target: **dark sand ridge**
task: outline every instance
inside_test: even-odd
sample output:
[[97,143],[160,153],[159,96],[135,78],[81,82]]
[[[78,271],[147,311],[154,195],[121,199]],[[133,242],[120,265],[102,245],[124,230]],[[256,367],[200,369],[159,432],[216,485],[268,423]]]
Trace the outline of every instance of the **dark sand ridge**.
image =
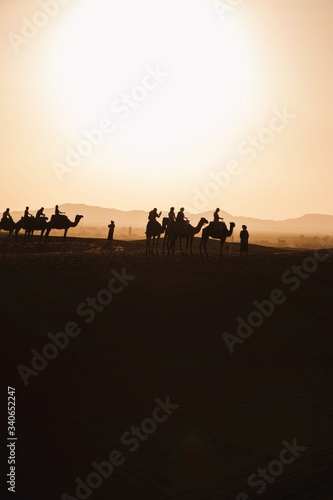
[[[308,449],[266,488],[265,498],[276,499],[326,498],[332,430],[329,415],[332,381],[331,359],[333,350],[331,305],[333,296],[333,257],[326,261],[293,293],[281,280],[282,274],[314,252],[288,251],[252,246],[250,258],[239,258],[237,245],[221,260],[218,256],[218,242],[209,241],[212,256],[208,259],[199,259],[196,241],[194,258],[145,255],[145,242],[115,242],[111,249],[101,240],[68,239],[65,245],[53,237],[49,244],[12,245],[0,249],[2,341],[5,351],[2,380],[18,389],[19,460],[20,472],[18,481],[30,495],[22,498],[59,499],[64,491],[75,497],[75,477],[85,479],[92,470],[91,462],[106,460],[111,450],[120,449],[127,460],[90,497],[98,499],[220,498],[234,500],[240,492],[247,491],[252,499],[258,495],[247,484],[248,476],[278,457],[284,440],[297,442]],[[69,320],[76,320],[82,327],[81,335],[71,340],[68,347],[25,387],[16,369],[19,363],[30,364],[32,348],[40,349],[48,342],[47,333],[61,331]],[[287,299],[231,356],[222,337],[225,330],[235,334],[238,316],[245,318],[254,310],[253,301],[267,299],[274,288],[284,290]],[[166,399],[181,406],[132,455],[119,441],[123,432],[150,416],[157,398]],[[78,304],[107,286],[113,269],[123,268],[136,279],[87,325],[75,312]]]

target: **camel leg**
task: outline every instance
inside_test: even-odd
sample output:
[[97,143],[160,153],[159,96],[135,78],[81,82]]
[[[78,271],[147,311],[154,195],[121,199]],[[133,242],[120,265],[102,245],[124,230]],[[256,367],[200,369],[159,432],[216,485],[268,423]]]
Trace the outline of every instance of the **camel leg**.
[[174,239],[170,237],[168,241],[168,255],[170,254],[170,250],[173,254],[174,246],[173,248],[174,243]]
[[205,254],[208,258],[208,255],[206,247],[208,239],[203,235],[201,238],[199,248],[200,252],[200,256],[202,256],[202,247],[203,247]]
[[172,255],[174,255],[175,240],[174,238],[170,236],[168,240],[168,255],[170,254],[170,250],[172,251]]
[[171,254],[170,253],[170,239],[168,239],[167,244],[167,255]]
[[182,246],[182,239],[183,238],[179,237],[180,247],[182,256],[184,254]]
[[168,239],[167,244],[167,252],[168,256],[169,256],[171,248],[172,242],[172,240],[171,235]]
[[222,254],[223,249],[223,245],[224,243],[221,239],[220,246],[220,257],[223,257],[223,252]]
[[186,238],[186,243],[185,256],[187,256],[188,250],[189,238]]
[[204,250],[207,257],[208,257],[208,254],[206,246],[207,246],[208,239],[207,238],[204,242]]
[[67,227],[64,231],[64,235],[63,240],[65,243],[66,239],[68,229]]

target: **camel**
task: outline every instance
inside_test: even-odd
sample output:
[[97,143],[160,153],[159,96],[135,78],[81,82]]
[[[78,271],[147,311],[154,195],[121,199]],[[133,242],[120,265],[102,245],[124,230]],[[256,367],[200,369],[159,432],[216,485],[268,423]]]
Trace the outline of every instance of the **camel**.
[[47,223],[47,227],[45,235],[45,240],[49,242],[49,234],[52,229],[64,229],[64,232],[63,241],[66,241],[66,237],[68,229],[71,227],[76,227],[80,221],[83,217],[83,215],[76,215],[75,217],[75,221],[73,222],[69,220],[67,216],[63,215],[60,216],[52,215],[51,220]]
[[227,237],[229,237],[232,235],[235,225],[234,221],[230,223],[230,228],[229,230],[224,222],[219,222],[219,226],[220,227],[216,228],[213,221],[207,227],[203,229],[202,233],[202,237],[200,243],[200,255],[202,255],[202,247],[203,245],[206,256],[208,256],[206,247],[209,237],[216,239],[220,239],[220,257],[222,257],[223,246]]
[[24,241],[30,241],[30,237],[34,231],[41,231],[40,238],[41,241],[44,234],[48,227],[47,217],[38,217],[40,218],[31,217],[26,221],[23,216],[16,224],[15,231],[16,242],[17,240],[17,236],[20,230],[23,229],[25,230],[24,237]]
[[[161,234],[163,234],[167,226],[168,221],[168,217],[164,217],[162,221],[162,225],[156,221],[150,221],[147,223],[146,232],[146,253],[152,253],[154,252],[155,242],[155,238],[156,240],[156,253],[158,253],[158,245]],[[152,244],[152,246],[150,245],[151,241],[151,239],[153,239]]]
[[180,244],[181,253],[184,254],[181,241],[182,241],[182,238],[186,238],[186,246],[185,255],[187,255],[188,247],[190,247],[190,253],[193,257],[192,249],[193,241],[195,235],[199,233],[201,229],[204,224],[208,224],[208,220],[202,217],[195,228],[188,222],[180,224],[176,222],[173,226],[169,228],[168,255],[171,249],[173,255],[174,253],[175,243],[178,237],[179,238]]
[[0,230],[7,231],[9,232],[8,238],[10,240],[13,233],[15,229],[16,225],[16,223],[12,220],[14,219],[9,219],[5,220],[3,218],[0,222]]

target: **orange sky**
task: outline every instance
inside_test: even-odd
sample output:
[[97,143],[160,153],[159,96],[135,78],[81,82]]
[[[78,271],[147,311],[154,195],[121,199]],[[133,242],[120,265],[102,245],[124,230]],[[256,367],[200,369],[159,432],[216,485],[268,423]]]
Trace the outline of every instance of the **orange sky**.
[[71,202],[124,209],[168,209],[171,205],[199,212],[219,207],[235,215],[280,219],[311,213],[333,214],[332,187],[333,74],[333,1],[326,0],[246,0],[219,15],[214,0],[129,0],[122,2],[115,0],[2,0],[0,4],[1,66],[0,96],[1,104],[0,126],[2,209],[23,210],[27,204],[33,209]]

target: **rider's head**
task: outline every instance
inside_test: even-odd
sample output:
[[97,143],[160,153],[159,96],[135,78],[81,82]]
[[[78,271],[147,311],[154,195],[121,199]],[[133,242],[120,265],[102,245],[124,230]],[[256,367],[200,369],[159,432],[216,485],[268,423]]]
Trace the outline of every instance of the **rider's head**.
[[180,210],[182,213],[184,211],[184,207],[181,207]]
[[171,207],[170,210],[170,211],[174,211],[175,207]]
[[27,210],[30,208],[27,206],[26,209]]
[[216,212],[219,212],[220,210],[220,208],[216,208]]

